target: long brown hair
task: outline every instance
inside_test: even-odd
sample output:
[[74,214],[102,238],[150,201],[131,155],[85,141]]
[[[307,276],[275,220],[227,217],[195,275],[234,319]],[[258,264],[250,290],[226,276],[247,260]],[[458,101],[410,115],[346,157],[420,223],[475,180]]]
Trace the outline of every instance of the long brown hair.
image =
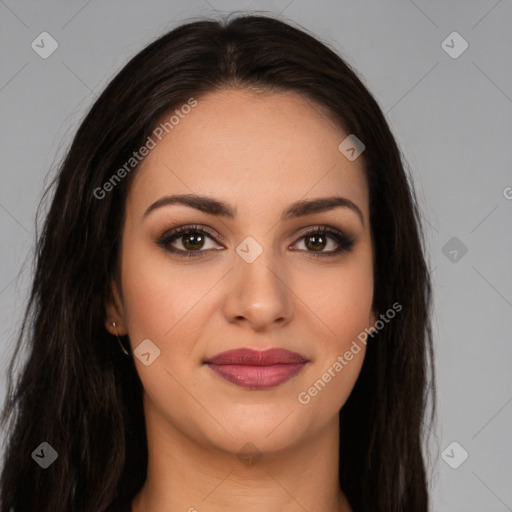
[[[8,435],[0,487],[0,509],[5,512],[101,512],[112,504],[129,503],[145,482],[147,467],[147,444],[142,405],[142,386],[132,359],[123,356],[116,339],[105,330],[105,303],[111,281],[117,274],[125,200],[136,167],[99,199],[97,192],[146,140],[162,116],[193,98],[227,87],[295,91],[322,107],[345,132],[353,134],[366,145],[362,157],[370,195],[370,221],[375,252],[373,309],[382,313],[397,301],[404,308],[368,343],[366,357],[356,386],[340,412],[340,483],[355,512],[427,512],[429,500],[428,481],[422,444],[429,423],[425,423],[429,394],[433,397],[430,421],[434,418],[435,403],[431,324],[431,285],[417,200],[399,150],[381,109],[353,70],[336,52],[301,28],[265,15],[246,15],[217,20],[192,20],[156,39],[125,65],[86,114],[55,179],[45,192],[54,194],[37,242],[35,275],[16,349],[9,367],[7,397],[0,420]],[[49,469],[42,469],[30,455],[45,441],[58,452],[58,460]],[[29,354],[16,381],[12,370],[24,345]]]

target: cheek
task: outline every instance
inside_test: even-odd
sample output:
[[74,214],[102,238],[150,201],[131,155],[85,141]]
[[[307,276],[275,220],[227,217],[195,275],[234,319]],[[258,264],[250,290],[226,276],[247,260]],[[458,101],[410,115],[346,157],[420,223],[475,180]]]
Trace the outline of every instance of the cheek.
[[214,294],[208,293],[220,277],[210,272],[198,271],[197,265],[181,265],[170,261],[166,254],[142,247],[143,243],[126,245],[122,267],[123,293],[123,302],[126,322],[132,349],[135,350],[142,341],[149,338],[160,350],[159,356],[150,365],[145,366],[135,356],[135,362],[145,390],[153,402],[159,404],[160,410],[172,409],[167,401],[169,396],[176,397],[176,404],[187,399],[180,384],[186,383],[187,390],[191,392],[195,389],[195,383],[187,380],[189,373],[199,364],[200,354],[195,354],[195,342],[200,336],[205,318],[211,313],[211,301]]
[[[309,288],[314,291],[302,296],[309,297],[307,304],[311,311],[307,316],[318,329],[315,343],[319,348],[316,353],[318,359],[307,383],[308,388],[303,390],[315,406],[327,414],[335,412],[341,408],[349,396],[358,377],[365,358],[367,331],[371,323],[370,317],[373,294],[373,278],[371,258],[353,258],[346,264],[317,276],[316,282],[317,286]],[[302,287],[302,293],[306,294],[307,282]]]
[[332,340],[331,345],[340,350],[366,328],[370,326],[371,307],[373,298],[373,271],[370,259],[361,257],[347,260],[345,264],[316,274],[315,279],[300,280],[298,283],[302,281],[300,296],[307,297],[306,303],[313,314],[317,316],[323,334],[327,334],[328,339]]
[[162,249],[145,248],[142,241],[126,247],[122,270],[124,307],[129,332],[134,342],[139,338],[153,338],[161,343],[168,339],[197,312],[197,306],[218,278],[210,272],[199,271],[197,265],[178,265],[176,261],[171,261]]

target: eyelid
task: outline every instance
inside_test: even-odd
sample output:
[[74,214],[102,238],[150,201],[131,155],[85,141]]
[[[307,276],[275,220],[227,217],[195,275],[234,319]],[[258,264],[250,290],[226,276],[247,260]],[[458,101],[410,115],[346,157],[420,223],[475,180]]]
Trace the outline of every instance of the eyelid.
[[326,231],[328,235],[331,232],[341,237],[345,237],[345,238],[349,239],[353,238],[344,230],[340,228],[335,227],[328,224],[313,224],[303,228],[297,233],[293,236],[301,238],[313,232],[322,231]]

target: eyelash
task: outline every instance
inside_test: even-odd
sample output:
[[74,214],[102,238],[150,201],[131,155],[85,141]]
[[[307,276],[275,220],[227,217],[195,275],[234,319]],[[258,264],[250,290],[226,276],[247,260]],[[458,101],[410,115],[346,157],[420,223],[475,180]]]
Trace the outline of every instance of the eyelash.
[[[336,249],[328,252],[318,252],[303,250],[298,251],[310,253],[314,257],[333,257],[352,250],[354,243],[354,239],[346,235],[342,231],[326,226],[318,226],[307,232],[302,234],[299,240],[315,235],[328,235],[340,246]],[[197,225],[183,226],[174,229],[168,232],[157,240],[156,243],[167,251],[176,255],[186,257],[201,257],[201,253],[209,252],[209,250],[186,251],[170,247],[170,243],[188,234],[199,233],[208,237],[215,241],[214,236],[210,233]]]

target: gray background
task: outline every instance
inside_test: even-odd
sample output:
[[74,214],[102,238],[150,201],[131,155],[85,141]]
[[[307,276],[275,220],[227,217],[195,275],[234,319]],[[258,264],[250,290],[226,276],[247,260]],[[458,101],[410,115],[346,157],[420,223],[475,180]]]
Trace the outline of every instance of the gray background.
[[[35,212],[50,170],[63,155],[86,109],[125,62],[149,41],[192,16],[236,10],[276,12],[310,30],[340,52],[355,67],[380,104],[409,163],[425,221],[435,294],[434,327],[439,398],[439,421],[430,448],[435,512],[512,512],[512,371],[512,338],[510,328],[512,308],[511,254],[512,186],[512,4],[511,0],[453,1],[400,0],[396,1],[297,0],[238,2],[225,0],[169,1],[74,1],[62,2],[0,0],[0,95],[1,113],[0,235],[1,247],[0,290],[0,401],[5,395],[5,367],[10,358],[30,282]],[[60,46],[48,59],[42,59],[30,46],[43,31],[49,32]],[[446,38],[455,30],[468,42],[468,49],[455,59],[448,54],[461,50],[461,39]],[[449,466],[460,459],[463,448],[470,456],[457,470]]]

